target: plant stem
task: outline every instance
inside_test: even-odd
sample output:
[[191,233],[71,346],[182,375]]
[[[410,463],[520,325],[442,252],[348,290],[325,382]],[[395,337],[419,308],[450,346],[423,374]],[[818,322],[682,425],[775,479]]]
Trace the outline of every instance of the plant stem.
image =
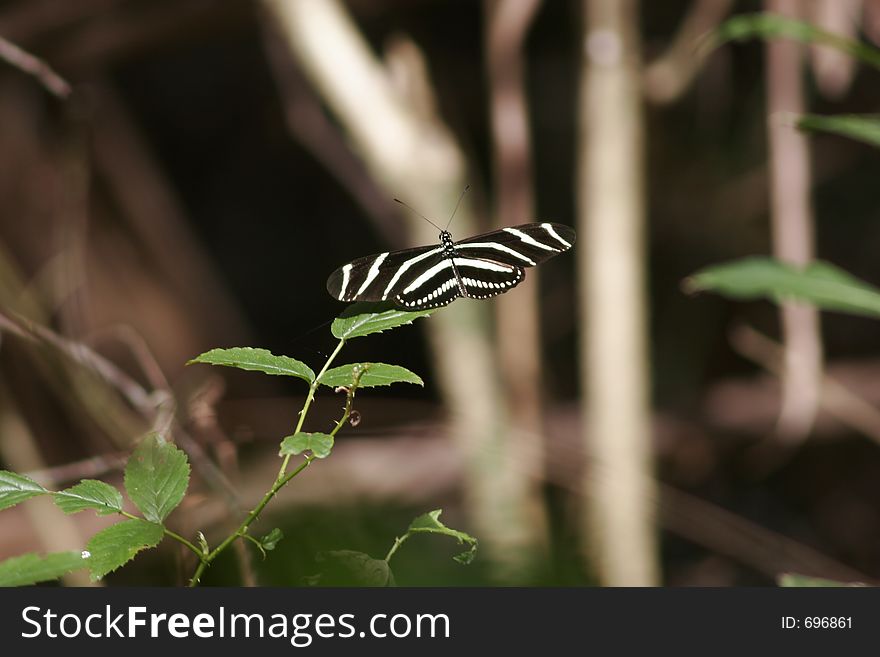
[[390,549],[384,560],[387,564],[402,544],[412,535],[409,531],[401,537],[396,537],[394,543]]
[[[250,511],[245,519],[236,530],[232,533],[206,556],[200,554],[200,562],[189,584],[190,588],[197,586],[204,571],[213,561],[217,556],[238,538],[245,536],[250,525],[255,521],[272,498],[293,478],[309,466],[316,457],[312,454],[306,457],[304,462],[291,472],[287,474],[287,469],[292,455],[288,454],[284,458],[274,483],[258,504]],[[341,350],[345,343],[345,339],[341,339],[311,384],[293,434],[300,432],[322,377]],[[351,403],[359,376],[354,383],[348,393],[345,411],[342,417],[333,430],[330,435],[335,436],[350,414]]]
[[[204,561],[204,556],[201,550],[182,536],[162,525],[163,529],[165,535],[179,542],[196,554],[200,561]],[[125,511],[118,511],[123,516],[133,520],[146,520]]]
[[[324,365],[311,384],[303,407],[299,415],[299,419],[293,434],[298,433],[301,429],[317,389],[320,384],[320,380],[342,348],[346,341],[341,338],[335,349],[330,355]],[[276,480],[277,481],[283,478],[292,455],[288,454],[283,461]]]
[[316,457],[310,454],[301,465],[291,472],[276,480],[272,487],[248,515],[238,528],[204,558],[201,562],[190,582],[190,588],[197,585],[203,572],[217,556],[237,539],[245,534],[250,526],[259,516],[265,507],[284,485],[310,465]]
[[204,558],[204,555],[200,549],[192,543],[180,535],[164,527],[163,528],[165,534],[171,538],[181,543],[195,553],[201,562]]

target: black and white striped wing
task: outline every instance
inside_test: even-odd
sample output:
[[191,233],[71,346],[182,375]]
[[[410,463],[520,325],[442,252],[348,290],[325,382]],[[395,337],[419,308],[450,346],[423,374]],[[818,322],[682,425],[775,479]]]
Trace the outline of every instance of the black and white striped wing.
[[439,260],[421,271],[415,277],[411,277],[400,286],[394,298],[395,303],[400,307],[410,310],[422,310],[444,306],[450,303],[461,295],[462,291],[454,265],[454,258],[441,255]]
[[445,231],[441,236],[445,244],[377,254],[355,260],[339,268],[327,280],[327,290],[335,298],[345,302],[362,301],[392,301],[399,307],[411,310],[421,310],[445,306],[460,296],[479,299],[500,295],[518,285],[525,277],[524,268],[534,266],[571,248],[575,240],[575,231],[565,225],[552,223],[534,223],[508,227],[454,243]]
[[497,261],[521,267],[531,267],[541,263],[554,256],[571,248],[576,239],[576,232],[566,225],[546,222],[525,224],[501,229],[463,240],[454,244],[456,251],[463,256]]
[[460,296],[471,298],[487,298],[501,294],[511,289],[524,279],[524,271],[518,266],[496,261],[454,254],[443,258],[404,285],[393,300],[401,307],[412,310],[421,310],[440,307],[448,304]]
[[340,267],[329,276],[326,286],[328,291],[334,298],[344,302],[393,300],[400,290],[442,260],[443,246],[436,245],[376,254],[360,258]]

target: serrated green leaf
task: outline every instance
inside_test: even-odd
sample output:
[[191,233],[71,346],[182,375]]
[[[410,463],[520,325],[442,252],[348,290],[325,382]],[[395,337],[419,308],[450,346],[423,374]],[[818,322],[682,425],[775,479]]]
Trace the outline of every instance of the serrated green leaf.
[[274,528],[268,533],[259,539],[259,543],[265,550],[270,551],[274,549],[284,536],[282,531],[278,528]]
[[285,437],[282,441],[280,447],[280,456],[296,455],[308,450],[317,458],[326,458],[330,453],[334,444],[334,437],[328,434],[317,432],[313,433],[303,432]]
[[778,577],[778,585],[781,587],[863,587],[867,585],[860,582],[844,582],[814,577],[793,573],[784,573]]
[[88,557],[87,562],[92,580],[96,581],[128,562],[141,550],[155,547],[162,539],[164,531],[162,525],[138,519],[124,521],[110,526],[95,534],[87,544]]
[[774,39],[781,38],[790,39],[806,44],[814,44],[832,47],[876,68],[880,68],[880,50],[862,42],[824,31],[809,23],[784,17],[773,13],[738,14],[727,20],[709,35],[703,47],[714,48],[731,41],[741,41],[754,38],[765,39]]
[[768,298],[774,301],[789,299],[810,303],[822,309],[880,318],[880,290],[825,262],[817,261],[802,269],[768,258],[747,258],[709,267],[686,279],[684,286],[687,291],[707,290],[738,299]]
[[423,514],[412,521],[408,529],[409,533],[431,533],[449,536],[454,538],[461,544],[467,544],[469,549],[453,557],[457,561],[464,564],[468,564],[472,562],[476,554],[478,543],[476,538],[464,532],[452,529],[444,525],[439,519],[443,509],[437,509]]
[[114,487],[102,481],[87,479],[63,491],[53,493],[54,502],[66,515],[89,509],[94,509],[98,515],[106,515],[121,512],[123,503],[122,494]]
[[189,482],[190,468],[185,453],[172,444],[167,442],[157,434],[153,433],[144,438],[130,457],[125,467],[124,482],[128,496],[148,521],[161,523],[182,500]]
[[26,586],[42,582],[54,580],[70,572],[87,567],[88,563],[81,552],[72,551],[68,552],[51,553],[43,556],[31,553],[8,559],[0,563],[0,587]]
[[386,561],[374,558],[365,553],[349,550],[339,550],[319,553],[316,557],[316,562],[320,563],[321,572],[307,580],[310,585],[333,586],[347,586],[386,587],[395,585],[393,573]]
[[797,125],[799,129],[807,131],[817,131],[835,134],[851,138],[876,147],[880,147],[880,115],[837,115],[831,116],[805,115],[798,120]]
[[269,375],[292,376],[302,379],[311,384],[315,377],[313,370],[299,360],[286,356],[278,356],[265,349],[245,347],[222,349],[213,349],[198,356],[186,364],[200,363],[223,366],[233,367],[245,370],[262,372]]
[[424,386],[422,379],[417,375],[404,367],[379,363],[360,363],[358,364],[348,364],[327,370],[321,377],[319,383],[333,388],[351,386],[355,375],[355,368],[359,366],[363,369],[358,383],[359,388],[382,386],[398,383],[410,383]]
[[30,478],[11,471],[0,470],[0,510],[12,507],[30,498],[48,493],[49,491],[39,484]]
[[418,311],[412,312],[391,308],[377,311],[376,309],[385,307],[377,304],[352,304],[341,316],[334,320],[330,330],[337,339],[351,339],[389,330],[412,322],[416,319],[429,316],[434,310]]

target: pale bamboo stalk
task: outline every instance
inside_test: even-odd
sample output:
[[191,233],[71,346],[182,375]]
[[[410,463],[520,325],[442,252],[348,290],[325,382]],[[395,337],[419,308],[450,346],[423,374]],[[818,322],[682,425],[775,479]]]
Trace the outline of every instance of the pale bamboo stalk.
[[[778,39],[768,42],[766,78],[767,87],[770,177],[771,224],[774,257],[801,267],[814,259],[814,234],[810,191],[811,179],[808,139],[797,131],[790,117],[804,113],[803,64],[803,47],[791,40]],[[781,322],[785,351],[782,381],[783,396],[776,433],[787,443],[801,442],[809,433],[819,406],[822,374],[822,351],[819,317],[816,308],[788,301],[781,306]],[[789,17],[799,18],[802,5],[798,0],[766,0],[767,10]]]
[[583,437],[586,453],[584,536],[600,582],[605,585],[655,585],[660,580],[652,500],[656,497],[652,465],[645,277],[644,138],[636,3],[632,0],[585,0],[584,60],[580,104],[580,146],[578,179],[580,310],[585,320],[581,325],[581,381],[585,394],[586,418]]
[[[402,196],[414,201],[425,214],[436,218],[448,216],[465,184],[465,160],[460,148],[438,116],[425,114],[426,103],[409,101],[394,89],[388,75],[337,0],[263,0],[272,20],[276,20],[292,55],[344,127],[352,146],[390,196]],[[474,527],[499,578],[508,582],[521,581],[531,567],[534,533],[525,510],[524,488],[516,486],[517,479],[506,476],[511,460],[508,429],[502,409],[502,396],[488,330],[488,304],[461,302],[439,312],[426,324],[439,384],[451,413],[451,434],[465,461],[464,492]],[[455,217],[455,233],[468,234],[474,227],[474,210],[467,197]],[[436,230],[418,220],[412,238],[421,244],[437,241]],[[426,81],[412,88],[430,88]]]

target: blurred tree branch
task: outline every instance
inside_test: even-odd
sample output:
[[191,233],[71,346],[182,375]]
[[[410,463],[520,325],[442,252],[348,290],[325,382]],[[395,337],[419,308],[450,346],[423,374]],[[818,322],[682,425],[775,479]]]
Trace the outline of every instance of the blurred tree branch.
[[326,116],[319,100],[290,56],[287,46],[275,23],[266,16],[263,21],[263,39],[273,77],[280,94],[288,130],[293,138],[303,145],[340,183],[360,205],[367,216],[373,219],[384,240],[395,248],[405,248],[407,241],[401,232],[397,209],[390,198],[382,192],[372,179],[363,163],[354,155],[337,128]]
[[[880,446],[880,410],[861,395],[851,389],[836,377],[825,374],[822,379],[821,406],[826,410],[839,422],[862,434]],[[781,345],[755,330],[748,327],[741,327],[731,334],[731,343],[738,352],[780,378],[784,372],[785,350]]]
[[[805,112],[803,81],[803,48],[794,41],[780,39],[767,42],[766,79],[767,87],[772,238],[774,256],[782,260],[802,267],[815,258],[813,217],[811,203],[811,166],[808,138],[797,130],[790,118]],[[792,302],[785,302],[780,309],[785,357],[782,377],[783,398],[776,432],[782,439],[793,443],[803,440],[811,429],[820,401],[820,384],[822,377],[822,350],[819,316],[815,308]],[[799,0],[766,0],[767,10],[792,18],[800,18],[803,7]]]
[[[828,98],[839,98],[849,89],[855,74],[857,63],[854,58],[833,48],[818,46],[811,46],[810,51],[812,66],[819,90]],[[857,39],[862,15],[862,0],[815,0],[812,4],[812,22],[820,28],[848,39]]]
[[58,74],[44,61],[27,52],[0,35],[0,58],[12,66],[33,77],[49,92],[61,99],[66,99],[71,93],[70,84]]
[[[191,457],[193,466],[210,486],[225,495],[227,505],[233,509],[238,507],[237,493],[226,477],[207,456],[201,446],[188,435],[174,419],[176,402],[170,390],[165,388],[148,391],[115,364],[93,350],[84,343],[70,340],[35,322],[0,312],[0,333],[14,335],[38,347],[46,347],[90,375],[94,382],[88,393],[105,400],[92,409],[92,414],[109,413],[107,400],[113,400],[113,393],[118,393],[156,430],[172,434]],[[144,432],[147,427],[143,425],[139,430],[112,436],[119,445],[130,446],[130,440]],[[98,382],[107,388],[98,395]]]
[[644,134],[637,4],[635,0],[584,0],[584,15],[582,77],[579,110],[578,192],[580,245],[578,251],[580,312],[584,319],[581,325],[581,385],[585,393],[586,418],[582,431],[588,468],[583,480],[586,510],[581,533],[602,585],[656,585],[660,578],[653,502],[655,498],[650,413],[647,302],[645,284]]
[[698,40],[709,32],[721,22],[728,13],[733,4],[733,0],[692,0],[689,10],[667,50],[645,67],[643,80],[646,98],[650,101],[659,104],[667,104],[675,101],[685,92],[700,70],[706,56],[704,51],[697,48]]
[[[460,149],[438,116],[424,114],[431,102],[413,100],[395,89],[393,83],[338,2],[327,0],[265,0],[265,5],[278,22],[292,55],[346,130],[354,148],[390,197],[406,192],[428,216],[441,217],[450,213],[465,183],[465,161]],[[500,578],[508,582],[527,579],[536,538],[527,510],[528,490],[523,479],[506,476],[512,458],[495,361],[487,330],[489,312],[485,304],[458,303],[436,314],[427,326],[440,386],[451,412],[451,432],[459,449],[466,455],[465,493],[476,529]],[[470,201],[465,198],[456,217],[457,230],[466,233],[473,231],[474,215]],[[429,243],[437,240],[434,229],[418,221],[414,241]],[[419,70],[415,48],[409,48],[410,75]],[[426,82],[411,86],[415,90],[431,88]]]

